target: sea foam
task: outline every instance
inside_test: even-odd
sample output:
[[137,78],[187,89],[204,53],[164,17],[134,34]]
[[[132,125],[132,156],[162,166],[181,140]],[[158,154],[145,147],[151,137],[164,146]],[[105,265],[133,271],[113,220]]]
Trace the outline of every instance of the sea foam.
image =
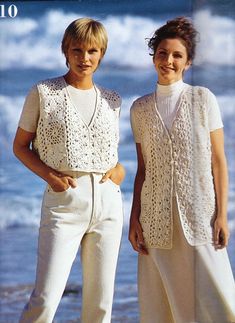
[[[64,31],[68,24],[79,16],[83,16],[82,12],[70,13],[66,13],[61,10],[50,10],[38,19],[22,18],[18,17],[13,20],[1,20],[1,46],[9,54],[5,55],[1,55],[0,67],[2,70],[16,67],[27,68],[55,69],[64,67],[64,58],[60,50],[60,46]],[[107,53],[102,64],[124,67],[139,68],[147,68],[152,65],[152,60],[148,53],[146,38],[151,37],[155,29],[159,27],[166,22],[156,15],[156,19],[142,16],[124,15],[109,15],[104,18],[96,17],[106,26],[109,36],[109,44]],[[208,10],[196,11],[193,17],[196,26],[200,34],[200,41],[195,62],[197,64],[210,63],[218,65],[235,65],[235,23],[234,19],[222,16],[214,15]],[[210,22],[209,28],[208,21]]]

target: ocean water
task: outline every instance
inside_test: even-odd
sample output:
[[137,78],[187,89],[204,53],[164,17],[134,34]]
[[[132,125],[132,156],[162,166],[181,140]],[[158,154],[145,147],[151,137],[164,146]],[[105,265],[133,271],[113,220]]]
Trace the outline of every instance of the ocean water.
[[[6,13],[12,3],[19,9],[15,19],[8,16],[0,18],[0,167],[0,281],[0,323],[17,322],[18,317],[32,289],[35,275],[36,253],[41,198],[45,184],[20,164],[12,154],[12,142],[25,97],[32,85],[39,80],[60,75],[66,72],[65,61],[60,50],[60,43],[65,28],[74,19],[84,16],[90,16],[101,21],[107,29],[109,36],[108,52],[94,78],[97,84],[117,90],[123,98],[120,126],[120,160],[126,168],[127,177],[122,185],[125,221],[117,273],[112,322],[121,323],[138,322],[138,314],[136,276],[136,254],[132,251],[127,238],[128,223],[132,197],[133,182],[136,169],[135,148],[131,132],[129,117],[130,106],[135,98],[149,92],[153,91],[157,80],[147,48],[146,41],[158,27],[168,19],[181,15],[192,17],[200,34],[197,54],[193,67],[185,76],[185,81],[192,84],[202,85],[211,89],[217,96],[221,110],[225,133],[225,147],[228,160],[230,180],[228,217],[231,236],[228,250],[233,270],[235,274],[235,171],[235,113],[235,3],[231,1],[215,1],[161,0],[129,1],[90,0],[85,1],[2,1]],[[67,288],[56,315],[56,322],[79,322],[79,314],[81,306],[81,274],[79,256],[75,262],[69,279]]]

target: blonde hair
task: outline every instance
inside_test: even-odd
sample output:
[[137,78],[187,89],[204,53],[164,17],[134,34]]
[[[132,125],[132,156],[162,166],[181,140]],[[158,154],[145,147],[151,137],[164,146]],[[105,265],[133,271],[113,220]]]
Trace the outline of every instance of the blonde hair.
[[90,18],[84,17],[86,18],[82,18],[74,20],[66,29],[62,40],[61,49],[66,58],[66,64],[68,67],[68,63],[67,59],[66,54],[71,43],[71,42],[76,41],[80,43],[84,43],[91,46],[95,44],[101,49],[101,53],[102,57],[104,56],[107,48],[108,38],[107,33],[103,25],[99,22]]

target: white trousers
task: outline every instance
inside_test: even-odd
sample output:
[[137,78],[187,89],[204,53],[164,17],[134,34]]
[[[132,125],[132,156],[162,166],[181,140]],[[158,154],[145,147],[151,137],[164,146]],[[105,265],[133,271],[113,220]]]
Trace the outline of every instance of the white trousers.
[[184,236],[180,222],[177,205],[175,200],[174,211],[174,219],[173,248],[169,250],[148,248],[149,255],[139,255],[138,271],[140,314],[140,323],[230,323],[235,322],[235,286],[232,272],[226,249],[219,250],[215,251],[214,247],[209,244],[193,247],[188,244]]
[[74,189],[70,187],[67,191],[56,193],[48,186],[45,191],[42,206],[42,214],[39,233],[38,260],[35,288],[21,316],[20,323],[51,323],[64,291],[71,268],[79,247],[81,245],[81,258],[83,274],[82,303],[81,323],[110,323],[114,288],[115,273],[122,231],[123,217],[122,198],[119,186],[110,180],[100,183],[103,174],[89,173],[76,173],[77,185]]

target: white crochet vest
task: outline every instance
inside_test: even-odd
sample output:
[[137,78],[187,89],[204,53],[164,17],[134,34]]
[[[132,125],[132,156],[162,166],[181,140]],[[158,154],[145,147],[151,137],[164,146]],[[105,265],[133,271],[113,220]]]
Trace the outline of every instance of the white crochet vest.
[[215,214],[215,196],[211,164],[211,151],[210,134],[208,123],[207,88],[193,87],[188,85],[182,94],[177,114],[170,131],[166,128],[156,107],[155,93],[142,97],[133,103],[141,136],[141,146],[146,170],[146,174],[141,193],[141,210],[140,219],[145,240],[148,247],[157,248],[172,248],[173,221],[172,212],[173,186],[177,198],[181,222],[185,237],[190,245],[199,245],[211,241],[212,235],[211,221]]
[[89,125],[85,124],[80,117],[76,107],[73,106],[67,91],[67,85],[63,77],[56,78],[43,81],[37,85],[40,98],[40,115],[33,147],[43,162],[54,169],[61,171],[74,170],[72,171],[98,172],[102,173],[115,166],[118,160],[119,123],[119,119],[121,100],[117,93],[100,87],[95,87],[97,92],[97,99],[95,113]]

